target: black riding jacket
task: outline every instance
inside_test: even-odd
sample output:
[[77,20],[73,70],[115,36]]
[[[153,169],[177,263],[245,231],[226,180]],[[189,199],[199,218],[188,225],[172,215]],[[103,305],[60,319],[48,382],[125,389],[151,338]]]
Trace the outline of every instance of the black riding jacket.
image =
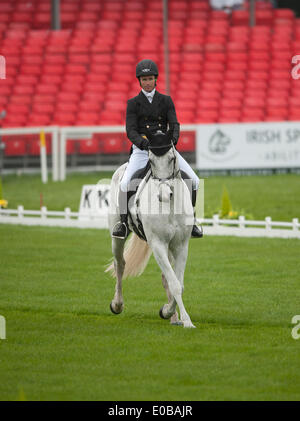
[[141,90],[138,95],[128,100],[127,104],[126,119],[126,128],[127,136],[131,142],[141,149],[144,149],[145,140],[141,137],[148,132],[154,133],[158,130],[165,132],[170,129],[173,142],[176,146],[179,137],[180,127],[177,117],[174,104],[170,96],[164,95],[156,90],[151,104]]

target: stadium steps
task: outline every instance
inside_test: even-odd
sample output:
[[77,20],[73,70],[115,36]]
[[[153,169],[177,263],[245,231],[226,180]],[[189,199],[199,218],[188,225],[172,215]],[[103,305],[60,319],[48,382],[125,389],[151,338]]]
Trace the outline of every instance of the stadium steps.
[[[127,98],[138,94],[139,88],[135,75],[135,64],[145,57],[158,61],[160,70],[158,89],[165,93],[165,80],[163,54],[162,1],[130,0],[103,1],[83,0],[61,1],[62,31],[50,31],[50,3],[43,1],[8,0],[0,2],[0,54],[5,55],[7,80],[0,82],[0,107],[7,110],[7,117],[2,123],[2,127],[52,125],[114,125],[124,124]],[[290,9],[272,9],[261,5],[256,12],[256,27],[248,27],[249,10],[236,11],[229,15],[225,13],[211,10],[206,0],[169,0],[169,38],[171,81],[171,94],[175,103],[180,123],[198,123],[299,120],[300,112],[299,96],[300,90],[297,82],[291,78],[291,58],[299,52],[300,40],[300,21]],[[101,141],[96,140],[97,146],[94,142],[77,145],[82,152],[101,150]],[[110,146],[112,151],[129,150],[125,139]],[[191,149],[192,141],[187,141],[187,149]]]

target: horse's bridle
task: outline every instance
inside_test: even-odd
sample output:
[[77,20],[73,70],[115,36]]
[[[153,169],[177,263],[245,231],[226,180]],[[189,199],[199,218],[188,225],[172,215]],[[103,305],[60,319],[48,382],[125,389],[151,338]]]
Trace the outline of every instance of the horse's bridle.
[[160,183],[164,183],[168,180],[169,180],[173,179],[177,177],[180,171],[179,167],[177,171],[175,171],[175,166],[176,160],[174,144],[171,142],[170,144],[161,146],[149,146],[149,149],[158,149],[165,148],[169,146],[172,148],[173,154],[173,171],[170,177],[164,178],[163,179],[156,177],[152,174],[152,178],[160,181]]

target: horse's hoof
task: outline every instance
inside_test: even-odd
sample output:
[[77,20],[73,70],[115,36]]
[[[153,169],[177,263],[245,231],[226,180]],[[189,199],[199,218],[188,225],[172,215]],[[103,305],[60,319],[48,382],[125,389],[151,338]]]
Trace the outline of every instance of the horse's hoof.
[[162,306],[159,311],[159,314],[162,319],[168,319],[168,317],[165,317],[163,313],[163,310],[164,306]]
[[181,322],[178,316],[178,314],[175,310],[175,313],[171,316],[170,320],[170,324],[173,325],[181,325],[182,327],[183,323],[182,320]]
[[180,321],[173,321],[172,323],[172,320],[170,324],[176,326],[174,325],[178,326],[182,326],[183,324],[183,322],[179,320]]
[[110,304],[110,309],[113,314],[119,314],[121,313],[123,309],[123,305],[119,306],[119,311],[115,310],[112,305],[112,301]]
[[184,321],[183,323],[183,327],[186,328],[196,328],[191,321]]

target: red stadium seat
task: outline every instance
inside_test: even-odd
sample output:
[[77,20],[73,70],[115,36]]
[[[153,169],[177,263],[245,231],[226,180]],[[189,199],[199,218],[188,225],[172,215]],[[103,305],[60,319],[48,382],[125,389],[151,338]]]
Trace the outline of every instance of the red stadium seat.
[[[161,63],[158,90],[165,92],[166,82],[163,61],[162,3],[157,0],[150,2],[134,0],[124,1],[66,0],[61,3],[62,30],[52,32],[49,28],[51,17],[51,5],[49,1],[37,0],[28,3],[24,0],[15,0],[13,5],[7,0],[0,1],[0,41],[1,53],[6,56],[8,78],[0,87],[0,104],[9,111],[10,116],[2,122],[4,126],[34,124],[40,121],[68,125],[79,124],[124,125],[126,102],[129,97],[137,94],[139,89],[134,74],[135,63],[149,55],[154,60]],[[223,12],[211,10],[208,0],[171,0],[169,4],[169,36],[170,52],[169,59],[171,90],[180,122],[204,121],[229,120],[236,118],[230,113],[245,98],[245,110],[260,107],[265,114],[259,118],[273,118],[284,106],[295,118],[300,90],[291,78],[291,57],[297,54],[300,38],[300,25],[291,9],[274,9],[261,2],[256,3],[256,26],[249,27],[249,9],[236,11],[229,15]],[[19,112],[11,112],[13,104],[20,105]]]
[[221,109],[239,109],[241,105],[241,101],[239,99],[227,98],[222,98],[220,105]]
[[271,10],[256,10],[255,17],[256,21],[256,25],[266,25],[270,26],[272,25],[273,17],[273,11]]
[[103,125],[117,125],[125,123],[121,113],[112,111],[111,110],[107,111],[103,110],[105,111],[100,112],[99,119],[99,123]]
[[19,139],[9,139],[9,137],[5,138],[3,136],[3,141],[5,145],[4,154],[6,156],[22,156],[26,154],[26,144],[25,140]]
[[10,102],[7,106],[6,108],[7,114],[12,116],[18,114],[20,114],[27,115],[30,109],[30,105],[28,104],[20,104],[12,103]]
[[98,154],[100,151],[99,143],[97,139],[93,138],[91,139],[84,139],[78,140],[78,146],[79,144],[78,150],[79,154],[83,155]]
[[91,112],[79,111],[76,121],[76,125],[88,126],[89,125],[96,125],[98,122],[99,118],[99,114],[96,112]]
[[104,154],[116,154],[124,152],[124,135],[121,133],[115,133],[113,134],[107,133],[103,134],[99,134],[98,136],[100,143],[101,152]]
[[246,123],[249,122],[249,123],[252,122],[260,122],[262,121],[262,117],[259,115],[242,115],[241,120],[240,118],[240,122]]
[[219,115],[219,111],[217,110],[198,110],[196,114],[196,118],[195,121],[197,122],[199,118],[204,120],[207,119],[207,121],[216,121]]
[[255,119],[252,121],[262,121],[263,118],[265,113],[263,108],[256,108],[252,107],[254,108],[243,108],[242,111],[242,119],[247,119],[247,118],[251,119]]
[[274,13],[274,18],[282,18],[292,20],[294,19],[295,15],[293,11],[294,10],[288,9],[275,9],[273,13]]
[[288,105],[288,97],[283,97],[282,95],[279,97],[268,97],[266,101],[267,105],[273,108],[286,108]]
[[193,123],[194,121],[194,114],[195,114],[194,110],[179,110],[181,109],[177,110],[177,115],[178,119],[181,124],[186,124]]
[[50,125],[51,120],[50,115],[51,114],[41,113],[31,113],[33,114],[29,115],[27,120],[26,125],[30,127],[31,126],[45,126]]
[[67,155],[73,155],[77,153],[77,146],[78,148],[77,142],[73,140],[67,139],[66,144],[66,151]]
[[266,110],[266,117],[275,117],[279,119],[281,122],[281,120],[283,121],[287,120],[288,114],[288,109],[286,108],[272,107],[268,107]]
[[62,112],[63,111],[58,111],[54,116],[52,120],[52,124],[55,125],[66,126],[70,126],[76,123],[75,113],[71,112],[66,112],[68,111]]
[[237,11],[233,11],[232,14],[232,25],[240,26],[245,25],[243,26],[248,26],[249,24],[249,12],[247,11],[239,10]]
[[245,97],[244,101],[244,105],[247,107],[252,108],[262,108],[262,110],[265,106],[265,101],[263,98],[253,97]]
[[300,121],[300,107],[296,108],[298,109],[293,108],[290,112],[288,116],[288,119],[294,121]]
[[206,115],[197,115],[195,119],[195,123],[198,124],[209,124],[217,122],[217,118],[216,116]]
[[[27,140],[27,149],[28,155],[35,156],[41,155],[40,154],[40,140],[37,138],[32,138]],[[46,151],[47,155],[51,154],[51,141],[50,139],[46,137]]]
[[191,152],[195,151],[195,132],[188,132],[185,131],[181,132],[179,140],[177,144],[176,149],[180,152]]
[[296,107],[300,108],[300,97],[298,96],[296,97],[289,97],[289,103],[290,107]]
[[240,121],[240,115],[230,115],[226,116],[222,115],[218,118],[218,122],[221,123],[236,123]]

